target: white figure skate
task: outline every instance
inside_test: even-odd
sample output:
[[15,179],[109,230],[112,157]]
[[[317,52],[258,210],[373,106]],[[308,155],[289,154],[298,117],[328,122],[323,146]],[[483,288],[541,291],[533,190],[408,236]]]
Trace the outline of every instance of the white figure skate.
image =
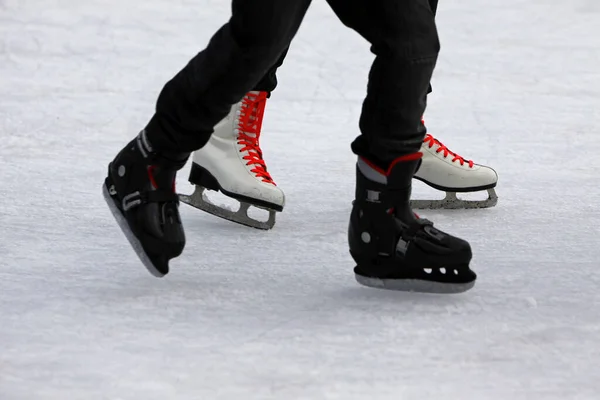
[[[193,161],[189,181],[197,187],[191,196],[180,195],[181,201],[214,215],[237,223],[263,230],[271,229],[275,223],[275,213],[283,210],[285,199],[283,191],[277,186],[267,170],[259,143],[262,121],[267,98],[266,92],[249,92],[239,103],[233,106],[227,117],[215,126],[214,132],[207,144],[193,154]],[[207,189],[217,191],[240,202],[239,210],[235,211],[216,205],[209,200],[204,192]],[[260,221],[249,216],[248,211],[251,206],[269,211],[268,221]]]
[[[489,167],[477,164],[470,160],[466,160],[449,149],[431,135],[427,134],[421,147],[421,152],[423,153],[422,162],[413,178],[420,180],[431,187],[446,192],[446,197],[441,200],[411,200],[411,206],[416,209],[445,209],[486,208],[496,206],[498,199],[495,190],[498,178],[496,171]],[[457,192],[461,193],[482,191],[486,189],[489,197],[485,200],[462,200],[457,197]]]

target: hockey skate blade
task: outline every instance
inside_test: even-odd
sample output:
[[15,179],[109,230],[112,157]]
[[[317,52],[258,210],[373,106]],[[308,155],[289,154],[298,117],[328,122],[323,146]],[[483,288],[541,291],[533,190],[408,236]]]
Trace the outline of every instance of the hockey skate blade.
[[248,211],[251,205],[248,203],[240,202],[240,208],[236,211],[229,210],[218,206],[209,201],[204,194],[205,188],[197,185],[195,191],[190,195],[179,194],[180,201],[184,203],[218,217],[233,222],[250,227],[263,230],[271,230],[275,224],[275,211],[270,209],[254,206],[263,209],[269,212],[269,216],[267,221],[260,221],[252,218],[248,215]]
[[154,276],[160,278],[166,276],[155,267],[151,260],[145,252],[141,244],[129,227],[127,222],[115,204],[105,184],[103,184],[103,196],[106,203],[114,218],[132,247],[143,264],[150,273]]
[[465,283],[445,283],[413,279],[382,279],[364,276],[357,274],[355,274],[356,281],[363,286],[374,288],[408,292],[414,292],[436,294],[456,294],[463,293],[473,288],[475,284],[475,280]]
[[488,199],[484,200],[463,200],[458,198],[456,192],[447,192],[445,198],[441,200],[411,200],[410,204],[412,209],[466,209],[489,208],[496,206],[498,201],[498,198],[494,188],[487,189]]

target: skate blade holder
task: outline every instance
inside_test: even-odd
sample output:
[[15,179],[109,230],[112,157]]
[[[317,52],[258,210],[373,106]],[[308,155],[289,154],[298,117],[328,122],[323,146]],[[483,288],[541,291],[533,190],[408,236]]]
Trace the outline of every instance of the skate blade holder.
[[[179,194],[179,199],[184,203],[218,217],[240,224],[250,227],[263,230],[271,230],[275,224],[275,217],[276,211],[274,210],[259,206],[256,206],[246,202],[237,200],[240,205],[237,211],[231,209],[216,205],[209,200],[204,192],[206,188],[197,185],[194,191],[191,195]],[[269,215],[267,221],[262,221],[252,218],[249,214],[250,207],[254,207],[268,211]]]
[[411,207],[415,209],[466,209],[489,208],[496,206],[498,199],[496,192],[494,188],[487,189],[488,198],[484,200],[466,200],[458,198],[456,192],[446,192],[445,198],[440,200],[410,200]]

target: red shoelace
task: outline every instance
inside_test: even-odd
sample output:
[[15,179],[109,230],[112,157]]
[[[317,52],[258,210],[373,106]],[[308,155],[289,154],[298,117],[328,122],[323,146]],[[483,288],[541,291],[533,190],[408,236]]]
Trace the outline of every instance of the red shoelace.
[[438,146],[436,153],[444,152],[444,158],[447,158],[448,156],[452,156],[452,162],[458,161],[462,166],[466,161],[471,169],[475,163],[471,160],[466,160],[461,156],[451,151],[442,143],[430,134],[426,134],[425,139],[424,137],[424,142],[429,148],[433,148],[434,144]]
[[258,93],[248,93],[243,99],[239,118],[237,144],[244,146],[238,151],[248,153],[242,158],[247,161],[246,166],[255,165],[251,171],[258,178],[267,183],[275,184],[267,169],[262,153],[259,142],[264,112],[266,104],[267,96],[267,92],[260,92]]

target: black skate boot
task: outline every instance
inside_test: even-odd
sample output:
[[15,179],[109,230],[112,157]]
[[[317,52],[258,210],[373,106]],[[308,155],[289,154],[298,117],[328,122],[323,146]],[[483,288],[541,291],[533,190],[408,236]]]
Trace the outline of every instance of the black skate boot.
[[396,160],[386,172],[364,159],[359,159],[357,166],[356,198],[353,204],[349,227],[349,240],[350,252],[357,265],[354,270],[357,281],[364,286],[396,290],[435,293],[460,293],[470,289],[475,285],[476,275],[469,267],[472,254],[469,242],[447,234],[433,227],[433,223],[417,217],[410,208],[411,180],[420,161],[421,153],[415,153]]
[[143,131],[124,148],[109,165],[108,174],[103,187],[104,198],[120,227],[139,257],[150,273],[157,277],[162,277],[169,272],[169,260],[180,255],[185,247],[185,235],[178,209],[179,200],[175,190],[175,173],[184,166],[190,153],[156,153],[146,138],[145,130]]

